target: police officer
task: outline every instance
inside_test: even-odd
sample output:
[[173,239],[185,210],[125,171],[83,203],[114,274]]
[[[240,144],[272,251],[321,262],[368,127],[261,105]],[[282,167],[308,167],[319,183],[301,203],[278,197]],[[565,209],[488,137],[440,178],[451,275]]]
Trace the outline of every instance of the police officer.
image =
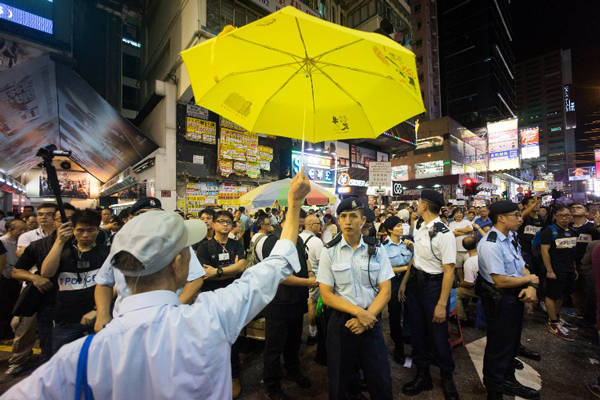
[[438,362],[441,372],[442,383],[445,399],[459,399],[452,375],[455,365],[452,355],[447,324],[448,300],[454,279],[454,268],[457,254],[455,237],[452,232],[439,218],[440,209],[445,203],[442,193],[432,190],[423,190],[417,206],[418,219],[415,226],[415,250],[414,261],[400,287],[399,296],[404,297],[405,291],[408,302],[411,339],[413,349],[412,358],[417,367],[417,376],[411,381],[404,385],[402,392],[408,396],[414,396],[424,391],[433,390],[433,384],[429,369],[432,353]]
[[529,399],[540,399],[540,394],[533,389],[522,385],[515,378],[515,357],[518,351],[523,323],[524,303],[536,301],[536,291],[539,280],[537,276],[530,273],[526,268],[519,245],[514,234],[523,222],[518,205],[509,201],[500,201],[489,206],[493,227],[480,242],[478,246],[479,274],[476,284],[476,291],[482,298],[488,326],[483,369],[483,380],[488,392],[487,398],[491,400],[502,399],[504,394]]
[[337,236],[323,248],[320,260],[317,280],[319,284],[323,303],[332,310],[327,329],[327,364],[329,380],[329,398],[333,400],[345,399],[348,393],[356,394],[357,373],[359,365],[363,371],[370,397],[378,400],[393,399],[390,368],[379,315],[391,297],[391,279],[394,275],[385,249],[377,244],[376,239],[361,235],[361,229],[366,222],[364,205],[357,198],[350,198],[341,202],[337,209],[337,213],[342,234]]

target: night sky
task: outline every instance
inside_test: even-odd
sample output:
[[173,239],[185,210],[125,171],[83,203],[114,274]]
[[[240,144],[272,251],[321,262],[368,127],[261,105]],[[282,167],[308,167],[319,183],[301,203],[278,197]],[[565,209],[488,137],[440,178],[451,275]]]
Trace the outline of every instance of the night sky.
[[[600,112],[600,1],[594,0],[549,1],[533,0],[513,0],[511,6],[514,34],[513,47],[516,63],[562,48],[572,50],[573,78],[573,97],[576,104],[577,127],[576,131],[578,158],[578,164],[590,164],[594,162],[591,147],[600,147],[600,134],[594,135],[584,132],[591,128],[583,126],[586,116],[595,111]],[[584,139],[598,136],[598,141],[589,141]]]

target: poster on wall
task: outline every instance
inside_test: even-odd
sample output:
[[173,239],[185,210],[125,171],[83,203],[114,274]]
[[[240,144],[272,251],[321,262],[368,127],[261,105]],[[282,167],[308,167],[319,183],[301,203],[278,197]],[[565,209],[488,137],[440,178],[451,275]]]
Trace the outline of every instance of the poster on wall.
[[539,127],[528,127],[520,130],[521,147],[521,158],[524,159],[537,158],[540,156],[539,141]]
[[201,119],[191,117],[187,117],[186,126],[186,130],[185,139],[190,141],[194,141],[207,144],[216,145],[216,123],[212,121],[208,121]]
[[[90,198],[90,175],[86,172],[68,171],[64,171],[57,171],[57,175],[61,188],[61,196],[79,198]],[[54,193],[50,187],[45,170],[43,170],[40,175],[40,197],[53,197]]]
[[205,108],[198,106],[195,103],[191,102],[187,104],[187,106],[186,113],[188,117],[190,117],[202,119],[207,120],[209,116],[209,110]]
[[[258,135],[247,132],[238,131],[230,128],[221,127],[221,131],[218,151],[219,157],[218,168],[222,176],[228,176],[234,173],[241,176],[245,175],[251,178],[257,178],[260,176],[261,162],[264,168],[266,162],[272,160],[272,148],[262,146],[262,156],[258,144]],[[225,123],[229,125],[236,125],[232,123]]]
[[376,153],[377,157],[377,161],[381,162],[385,162],[389,161],[389,156],[387,153],[383,153],[378,151]]

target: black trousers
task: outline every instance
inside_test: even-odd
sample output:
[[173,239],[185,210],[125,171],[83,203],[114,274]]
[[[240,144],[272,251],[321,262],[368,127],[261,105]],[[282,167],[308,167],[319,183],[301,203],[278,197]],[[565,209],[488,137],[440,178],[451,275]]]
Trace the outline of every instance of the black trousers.
[[329,381],[329,399],[334,400],[342,400],[346,398],[350,384],[356,381],[356,373],[358,366],[362,369],[371,399],[384,400],[393,398],[392,389],[390,366],[382,330],[382,324],[380,319],[374,328],[359,335],[352,333],[345,325],[351,316],[334,310],[329,319],[327,335],[327,365]]
[[392,278],[392,289],[391,298],[388,304],[390,331],[390,335],[395,345],[395,351],[404,354],[404,348],[402,320],[403,310],[403,302],[398,301],[398,294],[404,274]]
[[265,337],[266,335],[264,354],[264,381],[267,391],[274,391],[280,388],[280,381],[283,376],[281,365],[281,355],[283,354],[285,368],[289,374],[293,374],[299,371],[300,365],[299,356],[299,352],[302,340],[301,338],[303,329],[303,315],[282,319],[277,319],[265,318]]
[[524,303],[519,301],[516,294],[504,294],[499,305],[498,310],[494,315],[486,311],[487,327],[487,342],[485,350],[483,369],[483,382],[487,389],[496,392],[502,392],[504,380],[515,381],[515,366],[514,359],[517,355],[518,350],[520,343],[523,324]]
[[443,373],[452,373],[455,367],[450,344],[447,320],[441,324],[432,322],[435,308],[439,300],[442,284],[442,280],[425,280],[423,285],[419,284],[416,279],[410,279],[407,288],[407,296],[409,312],[411,340],[413,349],[412,354],[413,361],[418,368],[427,369],[431,363],[431,353],[435,357]]
[[19,297],[22,285],[19,281],[12,279],[8,279],[0,274],[0,330],[0,340],[6,339],[13,336],[11,325],[11,321],[13,317],[13,309],[15,304]]

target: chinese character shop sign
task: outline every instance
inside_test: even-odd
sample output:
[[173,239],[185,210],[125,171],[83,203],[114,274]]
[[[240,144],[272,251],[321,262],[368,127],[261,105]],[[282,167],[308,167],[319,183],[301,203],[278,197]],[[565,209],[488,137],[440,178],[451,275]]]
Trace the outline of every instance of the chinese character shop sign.
[[[311,181],[325,187],[334,187],[334,171],[332,170],[333,160],[331,157],[327,157],[316,155],[305,154],[306,164],[306,174]],[[294,151],[292,153],[292,176],[295,176],[299,172],[301,164],[301,153]]]
[[374,187],[389,187],[391,184],[391,162],[370,162],[369,169],[369,186]]

